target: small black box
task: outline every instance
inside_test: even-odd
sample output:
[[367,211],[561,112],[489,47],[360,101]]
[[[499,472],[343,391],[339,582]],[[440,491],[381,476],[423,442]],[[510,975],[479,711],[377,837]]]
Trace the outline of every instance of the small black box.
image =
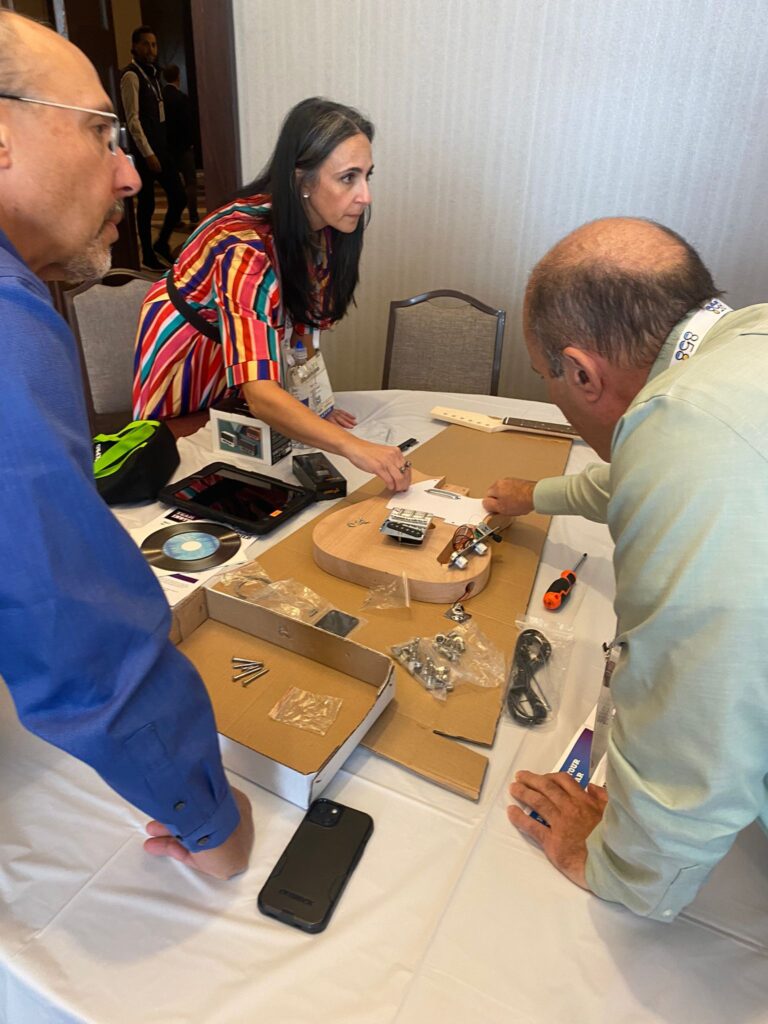
[[317,500],[331,500],[346,496],[347,492],[347,482],[325,455],[319,452],[300,455],[294,455],[292,462],[293,473],[303,486],[314,493]]

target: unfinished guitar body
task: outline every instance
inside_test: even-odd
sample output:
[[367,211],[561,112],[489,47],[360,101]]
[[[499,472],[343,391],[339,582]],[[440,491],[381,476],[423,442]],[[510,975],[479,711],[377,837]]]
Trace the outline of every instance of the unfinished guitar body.
[[450,568],[438,560],[451,542],[456,526],[435,518],[422,544],[414,547],[380,533],[379,528],[387,517],[387,503],[392,495],[388,492],[353,505],[340,508],[323,518],[314,529],[312,540],[314,560],[325,572],[367,588],[390,583],[406,574],[411,598],[422,602],[450,604],[462,598],[469,582],[473,582],[472,596],[476,595],[486,586],[491,572],[492,550],[482,556],[471,556],[465,569]]

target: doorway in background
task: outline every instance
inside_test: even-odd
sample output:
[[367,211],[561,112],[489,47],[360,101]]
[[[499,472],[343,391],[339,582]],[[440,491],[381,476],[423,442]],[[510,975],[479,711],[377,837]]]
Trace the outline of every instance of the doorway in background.
[[[182,82],[196,106],[199,126],[198,161],[204,183],[204,194],[200,201],[200,210],[213,209],[227,200],[240,184],[240,159],[232,0],[0,0],[0,7],[16,11],[48,24],[83,50],[95,66],[116,110],[119,106],[119,72],[130,60],[130,35],[141,24],[149,24],[157,34],[161,61],[178,64],[182,72]],[[130,210],[120,227],[120,236],[113,249],[113,265],[138,269],[140,261],[133,202],[129,201]]]

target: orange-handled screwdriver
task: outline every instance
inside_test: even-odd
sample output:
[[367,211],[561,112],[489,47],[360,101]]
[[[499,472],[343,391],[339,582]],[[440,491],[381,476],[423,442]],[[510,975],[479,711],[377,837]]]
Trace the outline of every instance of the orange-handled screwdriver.
[[557,610],[566,602],[576,581],[576,572],[588,556],[584,553],[572,570],[563,571],[559,577],[548,588],[543,598],[543,605],[549,610]]

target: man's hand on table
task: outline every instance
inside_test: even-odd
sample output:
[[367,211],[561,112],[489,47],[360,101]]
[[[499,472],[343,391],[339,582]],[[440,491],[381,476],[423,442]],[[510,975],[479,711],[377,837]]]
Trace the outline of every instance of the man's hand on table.
[[603,816],[608,797],[604,787],[590,785],[586,791],[570,776],[564,772],[541,775],[520,770],[509,788],[510,795],[539,814],[550,826],[545,826],[515,805],[509,806],[507,812],[510,822],[522,832],[540,845],[550,862],[577,886],[589,890],[584,874],[587,854],[586,840]]
[[534,510],[533,497],[533,492],[536,482],[517,478],[501,478],[490,486],[483,500],[483,506],[490,513],[514,516],[526,515]]
[[240,822],[226,841],[217,847],[197,853],[192,853],[173,837],[162,823],[150,820],[145,829],[152,836],[144,842],[144,850],[152,855],[171,857],[200,872],[224,880],[242,872],[247,868],[254,837],[254,829],[250,803],[244,794],[233,787],[232,792],[240,813]]

